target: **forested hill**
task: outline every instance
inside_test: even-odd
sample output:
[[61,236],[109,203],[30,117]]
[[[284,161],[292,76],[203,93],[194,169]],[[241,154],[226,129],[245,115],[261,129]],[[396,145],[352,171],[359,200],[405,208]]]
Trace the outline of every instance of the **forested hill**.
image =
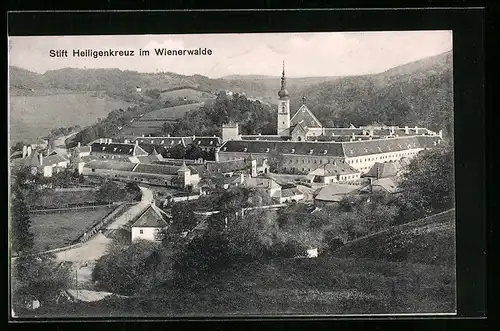
[[307,98],[306,104],[325,126],[340,126],[349,124],[360,125],[376,122],[391,125],[423,126],[433,130],[443,129],[446,134],[452,133],[453,119],[453,78],[452,53],[448,52],[443,54],[403,65],[375,75],[344,77],[312,86],[296,92],[290,91],[291,96],[292,110],[299,109],[303,95]]
[[[433,130],[444,129],[445,135],[452,132],[453,112],[452,83],[452,53],[448,52],[443,54],[396,67],[379,74],[372,75],[341,77],[308,77],[287,79],[287,88],[291,96],[292,112],[299,109],[303,95],[307,100],[307,105],[325,126],[362,125],[377,122],[389,125],[423,126]],[[102,91],[114,97],[126,100],[134,95],[136,86],[142,87],[143,91],[152,90],[168,90],[182,87],[214,92],[227,89],[237,93],[244,92],[248,97],[256,98],[272,104],[276,102],[277,92],[279,88],[279,77],[248,75],[231,76],[213,79],[200,75],[185,76],[169,72],[147,73],[115,69],[79,69],[65,68],[40,74],[10,66],[10,87],[21,92],[33,89],[59,89],[79,91]]]

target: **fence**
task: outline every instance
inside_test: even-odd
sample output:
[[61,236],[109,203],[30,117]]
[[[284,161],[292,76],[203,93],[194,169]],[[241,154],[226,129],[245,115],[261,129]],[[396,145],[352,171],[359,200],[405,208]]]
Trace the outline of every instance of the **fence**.
[[85,230],[85,232],[74,242],[78,242],[82,243],[86,242],[92,238],[105,226],[110,223],[110,221],[114,219],[117,214],[119,213],[124,209],[128,207],[128,203],[123,203],[107,215],[100,221],[89,228]]
[[91,209],[106,207],[116,206],[122,204],[119,202],[112,202],[114,203],[102,204],[96,204],[81,206],[76,207],[60,208],[55,208],[39,209],[31,210],[30,213],[41,213],[58,212],[62,212],[74,210]]

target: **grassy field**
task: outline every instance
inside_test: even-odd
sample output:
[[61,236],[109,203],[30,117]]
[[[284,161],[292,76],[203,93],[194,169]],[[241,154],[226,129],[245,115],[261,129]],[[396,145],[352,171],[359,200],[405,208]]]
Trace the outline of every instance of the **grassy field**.
[[188,112],[194,109],[197,109],[203,105],[203,103],[192,103],[194,104],[189,104],[171,107],[159,109],[148,113],[143,116],[142,121],[153,120],[177,120],[181,118]]
[[189,89],[185,88],[186,89],[179,89],[167,91],[161,93],[161,97],[162,101],[171,100],[175,100],[179,98],[185,98],[188,100],[199,101],[199,102],[207,100],[214,99],[215,96],[207,92],[197,90],[193,89]]
[[9,122],[10,137],[11,141],[22,141],[29,142],[46,135],[50,133],[51,129],[59,127],[68,127],[76,125],[85,126],[95,123],[98,117],[105,118],[109,112],[115,109],[122,108],[126,108],[132,105],[127,102],[111,98],[98,93],[86,92],[80,93],[72,93],[25,96],[10,96],[10,109]]
[[70,244],[80,236],[85,229],[98,221],[112,210],[112,208],[104,207],[99,207],[94,209],[77,210],[71,211],[48,213],[39,213],[31,214],[32,230],[34,234],[35,244],[35,250],[40,251],[62,247]]
[[452,209],[420,220],[391,228],[353,241],[340,248],[332,254],[337,257],[382,259],[397,262],[402,261],[419,263],[455,265],[455,211]]

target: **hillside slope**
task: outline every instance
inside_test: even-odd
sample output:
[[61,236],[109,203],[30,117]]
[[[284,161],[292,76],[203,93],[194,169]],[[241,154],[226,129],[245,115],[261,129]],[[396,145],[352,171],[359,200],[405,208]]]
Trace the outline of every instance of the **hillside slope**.
[[447,135],[452,136],[453,130],[453,82],[452,53],[448,52],[436,56],[417,61],[394,68],[380,74],[348,77],[344,77],[305,88],[301,92],[290,91],[292,111],[300,107],[302,95],[306,97],[306,104],[325,126],[343,126],[352,123],[356,125],[364,125],[376,122],[388,125],[417,125],[438,131],[442,128]]
[[455,210],[452,209],[447,211],[433,215],[429,217],[385,230],[350,242],[340,248],[333,253],[334,256],[342,258],[367,258],[392,261],[395,262],[407,262],[444,265],[451,266],[455,264]]

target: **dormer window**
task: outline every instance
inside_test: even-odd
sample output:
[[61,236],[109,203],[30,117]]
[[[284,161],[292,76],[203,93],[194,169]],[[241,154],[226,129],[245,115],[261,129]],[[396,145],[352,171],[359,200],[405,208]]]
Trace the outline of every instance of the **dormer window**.
[[247,152],[248,149],[245,147],[244,150],[244,152]]
[[116,147],[112,150],[115,151],[117,150],[117,147]]
[[225,147],[224,146],[223,151],[226,151],[227,149],[227,147]]
[[202,144],[201,143],[200,139],[198,142],[198,145]]
[[323,154],[327,154],[328,150],[325,149]]
[[292,154],[295,153],[295,149],[293,147],[291,151]]
[[364,151],[365,149],[365,153],[368,153],[368,151],[365,147]]
[[162,139],[161,144],[164,144],[164,140],[163,141]]
[[129,149],[129,153],[131,153],[133,149],[131,149],[133,148]]
[[213,145],[213,140],[211,140],[210,143],[210,145]]
[[379,146],[378,149],[381,153],[382,151],[382,150]]
[[171,144],[172,145],[174,145],[174,141],[172,139]]
[[313,154],[314,150],[315,149],[311,149],[309,153],[312,154]]
[[104,145],[102,148],[103,152],[104,151],[106,147]]
[[266,153],[270,151],[270,148],[266,148]]

